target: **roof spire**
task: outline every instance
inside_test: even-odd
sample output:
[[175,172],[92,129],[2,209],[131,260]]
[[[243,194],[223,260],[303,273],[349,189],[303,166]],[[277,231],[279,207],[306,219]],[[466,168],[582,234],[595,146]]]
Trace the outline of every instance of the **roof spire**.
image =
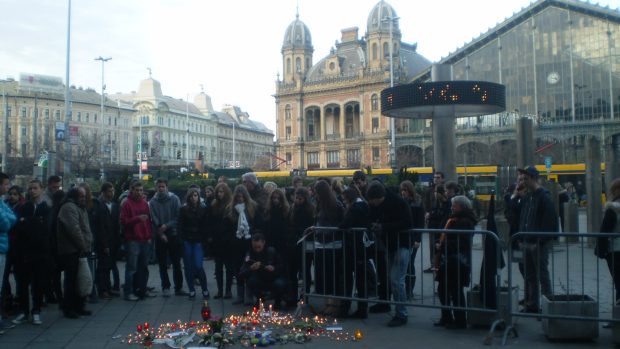
[[152,71],[150,67],[147,67],[147,69],[149,72],[149,79],[153,78],[152,77]]
[[297,0],[296,11],[296,18],[298,21],[299,17],[299,0]]

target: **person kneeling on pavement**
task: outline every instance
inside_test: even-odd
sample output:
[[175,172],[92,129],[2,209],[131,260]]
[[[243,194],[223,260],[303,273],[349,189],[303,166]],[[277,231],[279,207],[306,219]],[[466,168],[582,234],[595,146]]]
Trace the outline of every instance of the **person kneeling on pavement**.
[[282,262],[274,247],[266,246],[265,236],[261,233],[255,233],[252,237],[251,247],[245,257],[243,265],[240,270],[239,277],[245,281],[251,293],[257,300],[264,299],[267,292],[270,292],[274,299],[274,310],[279,310],[281,305],[282,296],[286,290],[286,280],[284,276]]

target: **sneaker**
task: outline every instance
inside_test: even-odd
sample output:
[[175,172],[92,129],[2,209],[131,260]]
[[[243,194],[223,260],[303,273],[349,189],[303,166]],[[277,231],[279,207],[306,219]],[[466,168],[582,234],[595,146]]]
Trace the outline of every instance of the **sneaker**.
[[177,290],[175,290],[175,296],[187,296],[188,294],[189,293],[181,289]]
[[33,314],[32,317],[32,324],[35,325],[42,325],[41,317],[40,314]]
[[171,294],[170,289],[163,289],[162,296],[168,298],[166,297],[170,297]]
[[196,295],[196,292],[194,291],[190,291],[188,295],[188,296],[190,299],[194,299]]
[[150,291],[147,291],[144,296],[146,298],[153,298],[158,296],[154,293]]
[[15,327],[15,324],[8,320],[4,320],[0,321],[0,330],[4,330],[11,329]]
[[423,270],[423,273],[432,273],[434,272],[434,268],[433,267],[429,267],[429,268]]
[[202,292],[203,299],[205,299],[205,300],[210,298],[210,295],[208,290],[206,290]]
[[220,292],[218,292],[214,297],[214,299],[219,299],[223,298],[223,294]]
[[16,318],[12,320],[12,323],[16,325],[19,325],[26,322],[28,319],[27,315],[23,313],[20,313]]
[[140,298],[136,296],[136,295],[132,293],[133,294],[126,295],[124,298],[125,300],[130,301],[138,301],[139,299]]
[[398,316],[394,316],[388,323],[387,326],[390,327],[396,327],[405,325],[407,322],[407,318],[403,318]]
[[391,308],[389,304],[381,303],[379,303],[369,307],[369,312],[372,313],[383,313],[388,312],[392,309]]

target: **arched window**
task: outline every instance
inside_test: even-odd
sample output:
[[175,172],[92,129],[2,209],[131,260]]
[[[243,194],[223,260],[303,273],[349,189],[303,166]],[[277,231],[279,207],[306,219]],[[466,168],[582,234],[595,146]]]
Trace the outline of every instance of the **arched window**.
[[371,97],[371,109],[372,111],[376,111],[379,109],[378,96],[377,94],[373,94]]
[[384,57],[388,57],[389,59],[389,45],[386,41],[383,45],[383,53]]
[[301,58],[297,57],[295,62],[296,66],[295,68],[297,73],[301,73],[302,69],[301,64]]
[[378,50],[377,43],[373,43],[372,46],[372,59],[375,60],[377,59]]
[[309,58],[306,58],[305,68],[308,69],[311,67],[310,60]]
[[288,58],[286,60],[286,70],[287,74],[291,74],[291,60],[292,59]]

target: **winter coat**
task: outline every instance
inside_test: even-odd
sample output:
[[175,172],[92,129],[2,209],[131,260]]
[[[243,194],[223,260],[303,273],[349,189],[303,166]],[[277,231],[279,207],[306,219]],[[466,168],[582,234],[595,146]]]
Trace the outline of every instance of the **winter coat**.
[[90,217],[92,217],[93,221],[91,225],[95,227],[95,249],[98,253],[102,253],[106,249],[110,249],[110,255],[115,255],[116,251],[120,248],[120,209],[118,203],[112,201],[109,209],[102,197],[94,200],[93,201],[93,206]]
[[49,221],[51,217],[51,209],[43,199],[38,204],[28,201],[22,207],[20,217],[16,227],[16,252],[18,257],[28,260],[45,260],[50,254],[50,240]]
[[206,241],[207,219],[208,208],[203,204],[198,204],[197,207],[186,205],[181,208],[178,220],[178,229],[180,237],[185,241],[193,243],[201,243]]
[[[259,253],[250,248],[250,249],[245,256],[244,262],[240,270],[239,275],[240,279],[246,279],[255,273],[258,274],[261,280],[272,280],[283,273],[284,267],[280,256],[273,247],[265,245],[263,250]],[[261,262],[261,268],[255,270],[251,270],[251,265],[256,262]],[[268,271],[263,267],[271,265],[275,268],[273,272]]]
[[381,225],[380,238],[385,247],[387,246],[388,251],[394,251],[399,247],[406,247],[411,240],[410,234],[407,230],[412,228],[413,224],[411,216],[411,212],[407,203],[399,196],[387,190],[383,202],[378,206],[370,208],[370,217],[372,223],[377,223]]
[[[436,255],[440,260],[439,272],[437,274],[436,279],[441,282],[446,278],[451,279],[458,278],[461,286],[469,285],[470,280],[472,257],[472,235],[446,232],[440,236],[440,246],[437,250]],[[454,213],[450,216],[446,224],[445,229],[456,230],[475,230],[477,219],[473,210],[467,209],[463,209],[462,211]]]
[[[548,191],[541,187],[531,193],[527,194],[521,201],[521,205],[519,217],[519,232],[536,232],[549,233],[558,232],[559,228],[558,223],[558,218],[554,204],[551,199]],[[540,237],[539,243],[544,243],[553,239],[551,236]],[[524,239],[525,242],[537,243],[537,238]]]
[[[605,208],[603,220],[601,224],[600,232],[605,233],[620,233],[620,199],[608,202],[605,204]],[[610,252],[611,253],[620,252],[620,238],[614,238],[610,239],[601,237],[597,239],[597,245],[595,249],[595,254],[601,258],[606,258]]]
[[58,215],[57,232],[58,255],[75,254],[85,254],[91,251],[93,238],[89,223],[87,211],[83,208],[79,207],[78,204],[71,200],[67,200],[61,207]]

